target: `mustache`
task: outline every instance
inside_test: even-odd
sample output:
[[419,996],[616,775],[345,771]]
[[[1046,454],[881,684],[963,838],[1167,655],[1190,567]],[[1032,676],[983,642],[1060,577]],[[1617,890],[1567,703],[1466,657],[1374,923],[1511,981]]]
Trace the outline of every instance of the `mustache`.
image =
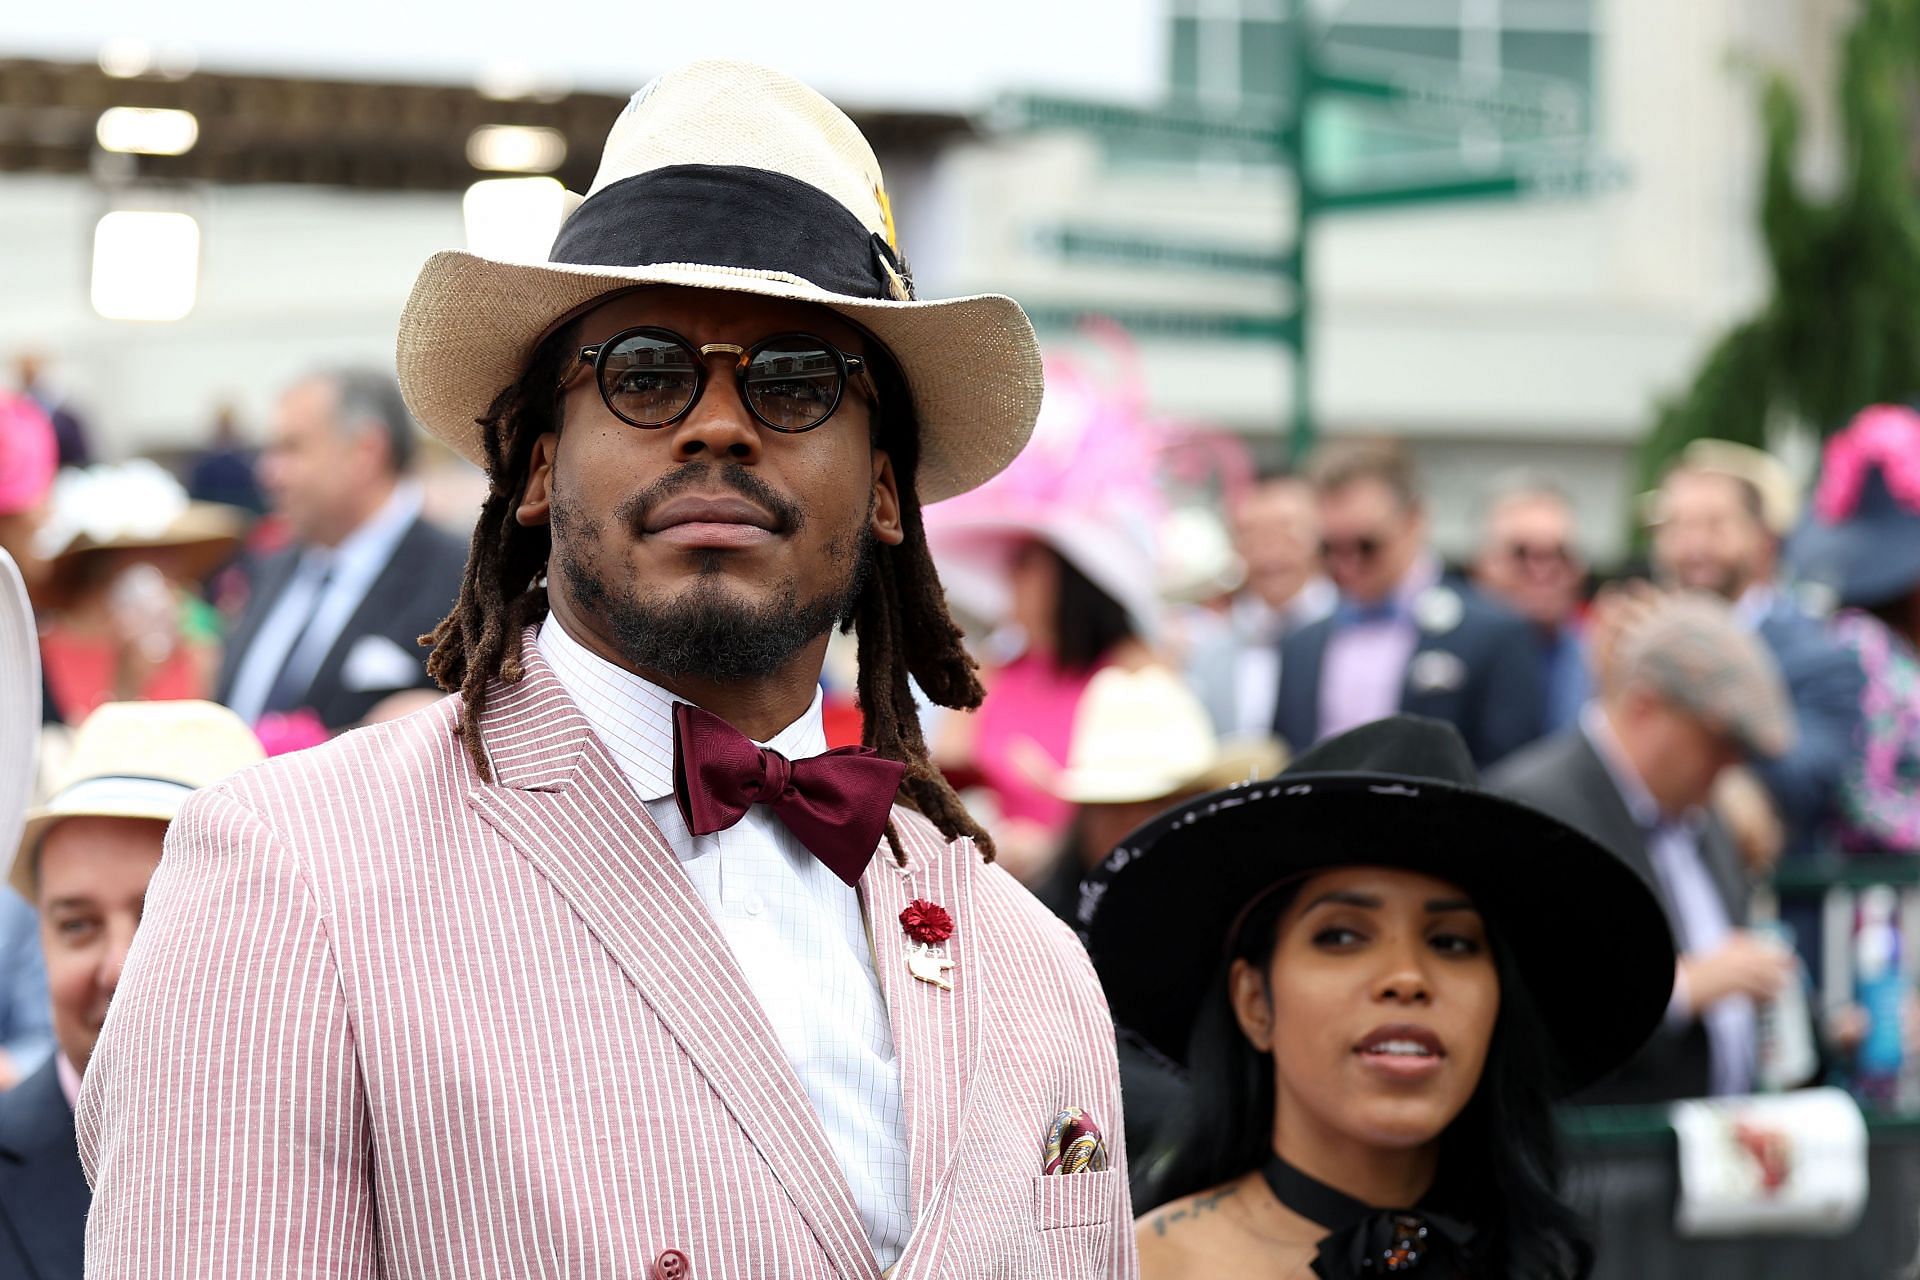
[[684,464],[621,502],[614,512],[615,518],[635,530],[643,529],[650,513],[662,503],[688,490],[697,489],[709,492],[726,488],[764,508],[775,520],[775,533],[792,534],[805,525],[805,515],[797,504],[776,491],[749,468],[737,462],[717,466],[710,464]]

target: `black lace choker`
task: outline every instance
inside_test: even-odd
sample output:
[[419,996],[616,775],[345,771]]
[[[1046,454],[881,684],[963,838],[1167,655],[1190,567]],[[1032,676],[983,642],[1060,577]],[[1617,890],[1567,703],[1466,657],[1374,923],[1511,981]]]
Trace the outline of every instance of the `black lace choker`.
[[1289,1210],[1328,1230],[1312,1268],[1324,1280],[1355,1280],[1417,1271],[1434,1279],[1471,1276],[1472,1228],[1462,1222],[1425,1209],[1378,1209],[1316,1179],[1274,1154],[1261,1169],[1264,1179],[1278,1201]]

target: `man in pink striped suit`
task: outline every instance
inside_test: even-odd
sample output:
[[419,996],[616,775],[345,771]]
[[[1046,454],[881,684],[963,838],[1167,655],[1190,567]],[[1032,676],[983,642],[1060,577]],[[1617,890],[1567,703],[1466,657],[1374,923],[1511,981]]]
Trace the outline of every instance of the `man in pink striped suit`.
[[[1008,298],[916,301],[873,153],[846,116],[804,86],[756,66],[705,62],[668,74],[637,94],[610,134],[599,175],[541,264],[442,252],[425,266],[400,324],[399,375],[415,415],[491,477],[459,603],[433,635],[432,670],[457,695],[422,713],[277,760],[195,796],[177,821],[79,1103],[79,1142],[94,1188],[87,1274],[100,1278],[231,1277],[1124,1277],[1135,1273],[1114,1042],[1103,996],[1078,942],[991,860],[992,846],[926,759],[908,676],[937,703],[968,708],[981,696],[927,554],[918,507],[981,483],[1015,456],[1033,427],[1041,381],[1031,326]],[[857,632],[866,748],[825,751],[817,679],[834,625]]]

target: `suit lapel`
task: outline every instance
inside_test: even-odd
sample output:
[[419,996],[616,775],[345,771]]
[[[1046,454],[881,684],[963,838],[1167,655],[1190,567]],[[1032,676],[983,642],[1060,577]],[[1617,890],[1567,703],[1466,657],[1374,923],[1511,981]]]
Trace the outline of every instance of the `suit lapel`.
[[1319,695],[1325,651],[1332,634],[1332,622],[1324,619],[1303,629],[1291,644],[1283,640],[1278,705],[1274,727],[1277,735],[1295,751],[1304,751],[1319,738]]
[[479,814],[537,867],[584,921],[701,1072],[785,1189],[840,1276],[871,1280],[879,1271],[852,1195],[814,1110],[732,952],[668,845],[606,751],[537,652],[531,628],[523,636],[525,676],[517,685],[495,685],[480,722],[497,783],[475,785],[469,800]]
[[[937,1256],[944,1223],[944,1203],[981,1046],[980,1025],[987,958],[978,936],[973,901],[973,864],[978,856],[970,841],[949,845],[921,821],[895,810],[895,823],[910,864],[903,870],[883,843],[860,883],[879,980],[889,1013],[904,1096],[915,1230],[902,1255],[899,1275],[913,1275],[920,1256]],[[943,952],[955,965],[947,974],[951,991],[913,977],[907,958],[916,948],[898,919],[901,912],[916,897],[946,908],[957,925]]]
[[299,558],[297,550],[285,550],[260,562],[251,590],[240,618],[226,640],[216,684],[216,700],[224,703],[230,699],[240,663],[251,646],[260,626],[291,578]]
[[[308,690],[308,703],[321,708],[338,693],[347,656],[356,642],[369,634],[386,635],[394,628],[408,595],[415,590],[414,568],[420,562],[414,545],[424,533],[423,518],[416,517],[395,546],[392,554],[376,576],[317,667]],[[405,637],[403,647],[410,647],[414,637]]]

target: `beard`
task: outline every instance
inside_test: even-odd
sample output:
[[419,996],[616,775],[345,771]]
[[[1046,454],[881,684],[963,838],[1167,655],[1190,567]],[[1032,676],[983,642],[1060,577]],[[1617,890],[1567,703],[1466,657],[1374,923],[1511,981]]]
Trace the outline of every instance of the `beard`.
[[[824,552],[834,577],[824,589],[804,598],[797,578],[791,576],[761,601],[744,600],[726,576],[726,551],[701,553],[693,580],[674,591],[659,590],[601,571],[593,556],[580,554],[592,530],[577,508],[556,492],[550,507],[553,557],[574,605],[602,622],[605,636],[631,668],[671,678],[726,680],[767,678],[780,670],[810,643],[838,625],[848,624],[877,554],[868,516],[830,540]],[[744,467],[729,463],[720,473],[721,484],[761,503],[774,513],[783,533],[792,536],[808,519]],[[616,521],[638,529],[646,508],[705,478],[703,468],[684,468],[625,503],[615,512]]]

